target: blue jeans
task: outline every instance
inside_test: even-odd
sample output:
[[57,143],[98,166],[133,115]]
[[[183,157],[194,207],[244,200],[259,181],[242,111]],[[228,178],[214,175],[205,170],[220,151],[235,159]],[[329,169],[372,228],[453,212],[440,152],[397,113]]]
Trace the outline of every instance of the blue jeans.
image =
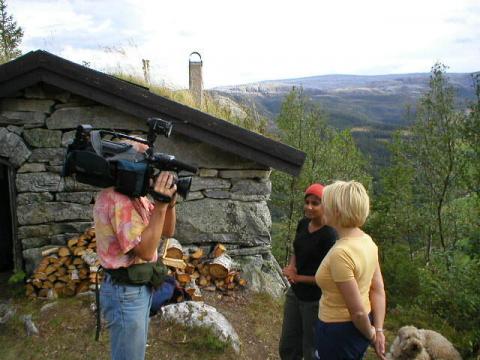
[[352,322],[348,322],[326,323],[317,319],[315,327],[316,349],[316,358],[322,360],[362,360],[370,342],[365,336],[358,330]]
[[149,320],[149,314],[152,298],[152,292],[149,286],[123,285],[112,283],[110,275],[106,273],[104,280],[100,289],[100,305],[102,314],[106,321],[110,336],[111,352],[111,356],[112,360],[143,360],[145,357],[145,352],[147,340]]

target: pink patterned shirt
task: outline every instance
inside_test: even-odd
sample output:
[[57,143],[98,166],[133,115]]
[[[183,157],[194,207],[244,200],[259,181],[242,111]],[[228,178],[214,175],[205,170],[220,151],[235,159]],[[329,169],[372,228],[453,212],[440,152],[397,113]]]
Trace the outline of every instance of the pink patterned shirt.
[[[145,198],[139,198],[133,199],[114,190],[114,188],[110,187],[103,190],[98,194],[96,200],[93,210],[97,243],[97,251],[102,267],[109,269],[114,269],[122,267],[127,267],[133,264],[145,262],[134,254],[132,249],[141,242],[141,234],[148,224],[149,218],[153,209],[153,204]],[[157,261],[157,253],[152,261]]]

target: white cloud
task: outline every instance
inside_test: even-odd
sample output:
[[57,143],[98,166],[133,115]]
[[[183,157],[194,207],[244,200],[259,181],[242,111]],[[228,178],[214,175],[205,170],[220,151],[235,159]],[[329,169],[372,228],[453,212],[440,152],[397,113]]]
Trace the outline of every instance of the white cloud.
[[[203,1],[109,0],[100,1],[86,0],[16,0],[7,8],[25,30],[24,50],[42,48],[78,62],[87,61],[100,69],[124,67],[130,71],[141,72],[141,58],[150,59],[153,76],[186,88],[188,81],[188,56],[193,51],[199,51],[204,61],[204,80],[206,87],[255,81],[335,73],[368,74],[411,72],[427,72],[437,59],[449,65],[451,71],[462,72],[478,70],[478,60],[480,53],[480,7],[472,0],[422,0],[406,0],[395,3],[387,0],[341,1],[331,2],[312,0],[285,1],[281,0],[246,0],[239,2],[212,0]],[[125,54],[104,51],[105,46],[124,50]]]

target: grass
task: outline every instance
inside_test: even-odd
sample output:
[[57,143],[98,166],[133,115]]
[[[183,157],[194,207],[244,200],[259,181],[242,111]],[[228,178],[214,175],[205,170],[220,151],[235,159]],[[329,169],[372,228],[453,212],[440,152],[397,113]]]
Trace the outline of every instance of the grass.
[[[0,300],[11,299],[16,312],[16,316],[0,328],[0,360],[86,359],[105,360],[110,358],[108,330],[103,329],[98,343],[94,341],[95,331],[95,316],[90,307],[95,299],[87,297],[62,298],[57,300],[57,305],[41,312],[40,308],[50,301],[24,298],[22,284],[1,283],[2,290]],[[208,360],[251,359],[278,359],[277,347],[281,324],[281,312],[282,304],[267,295],[239,291],[231,297],[221,296],[217,293],[205,294],[206,302],[215,307],[226,316],[237,332],[242,343],[240,355],[235,354],[229,343],[224,343],[208,328],[189,328],[173,323],[162,321],[160,316],[151,318],[148,344],[146,352],[146,359],[204,359]],[[21,317],[26,314],[32,314],[32,319],[40,332],[39,336],[27,337]]]

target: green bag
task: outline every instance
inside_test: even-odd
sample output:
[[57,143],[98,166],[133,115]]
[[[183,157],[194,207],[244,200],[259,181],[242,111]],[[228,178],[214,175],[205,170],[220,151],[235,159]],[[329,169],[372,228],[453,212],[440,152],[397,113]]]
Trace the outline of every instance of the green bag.
[[123,268],[107,271],[115,282],[135,285],[146,285],[148,284],[152,286],[156,289],[160,287],[164,281],[168,271],[165,265],[159,260],[154,263],[148,263],[136,264],[127,268]]

